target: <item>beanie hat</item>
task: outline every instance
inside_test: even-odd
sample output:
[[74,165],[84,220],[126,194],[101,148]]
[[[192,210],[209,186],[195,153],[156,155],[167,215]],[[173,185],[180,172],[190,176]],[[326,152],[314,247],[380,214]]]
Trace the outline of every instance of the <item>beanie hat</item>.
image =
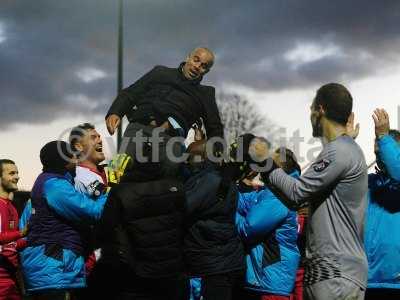
[[70,160],[74,156],[70,150],[69,144],[63,141],[55,140],[57,141],[52,141],[43,146],[40,152],[40,160],[43,166],[43,172],[50,173],[55,173],[64,175],[67,171],[66,167]]

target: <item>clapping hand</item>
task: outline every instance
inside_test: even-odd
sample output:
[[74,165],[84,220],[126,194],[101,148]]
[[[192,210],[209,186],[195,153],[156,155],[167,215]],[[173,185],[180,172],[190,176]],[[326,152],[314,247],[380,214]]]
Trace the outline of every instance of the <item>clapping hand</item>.
[[388,134],[390,129],[389,115],[388,114],[384,109],[380,109],[378,108],[374,110],[374,114],[372,115],[375,125],[375,132],[376,138],[380,138],[383,136]]
[[346,129],[347,135],[348,135],[354,139],[356,139],[359,133],[360,128],[360,124],[358,122],[355,126],[354,123],[354,112],[352,112],[349,117],[346,125]]

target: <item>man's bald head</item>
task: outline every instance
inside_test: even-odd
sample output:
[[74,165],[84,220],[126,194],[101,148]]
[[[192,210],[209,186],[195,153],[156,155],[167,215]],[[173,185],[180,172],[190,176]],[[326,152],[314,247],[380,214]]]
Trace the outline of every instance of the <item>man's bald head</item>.
[[198,47],[191,51],[187,57],[184,65],[182,71],[185,77],[190,80],[194,80],[202,77],[209,72],[214,63],[215,56],[212,51],[207,48],[203,47]]
[[188,56],[190,57],[190,56],[201,53],[206,53],[211,57],[212,61],[210,68],[214,63],[215,59],[215,55],[214,54],[209,48],[205,47],[197,47],[190,52]]

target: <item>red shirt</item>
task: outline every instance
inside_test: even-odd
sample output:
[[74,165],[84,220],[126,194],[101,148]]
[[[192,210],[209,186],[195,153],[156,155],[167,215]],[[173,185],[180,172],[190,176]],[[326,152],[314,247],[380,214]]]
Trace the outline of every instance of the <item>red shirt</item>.
[[[0,197],[0,254],[6,257],[14,266],[18,266],[18,257],[17,250],[24,247],[26,244],[25,240],[21,239],[21,235],[19,231],[19,221],[18,214],[15,208],[9,199],[5,199]],[[3,276],[3,269],[0,265],[0,278],[4,277]]]

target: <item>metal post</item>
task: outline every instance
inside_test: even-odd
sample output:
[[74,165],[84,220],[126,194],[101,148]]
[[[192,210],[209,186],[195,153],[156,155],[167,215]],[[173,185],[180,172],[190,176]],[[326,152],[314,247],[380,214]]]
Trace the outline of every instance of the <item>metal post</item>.
[[[117,94],[122,90],[123,86],[123,0],[119,0],[119,10],[118,19],[119,23],[118,28],[118,59],[117,90]],[[117,137],[117,151],[119,152],[122,140],[122,118],[118,128]]]
[[397,120],[398,124],[397,125],[397,129],[400,130],[400,104],[398,107],[397,116]]

